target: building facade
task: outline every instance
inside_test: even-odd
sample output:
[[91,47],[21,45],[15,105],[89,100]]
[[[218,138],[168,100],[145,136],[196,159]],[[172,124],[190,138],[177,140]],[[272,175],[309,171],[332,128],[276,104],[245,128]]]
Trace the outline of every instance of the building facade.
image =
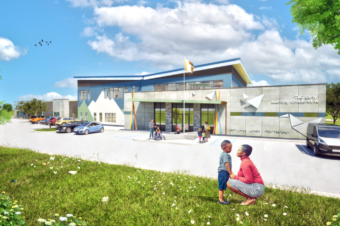
[[115,76],[75,77],[78,81],[78,115],[85,120],[102,122],[108,124],[124,125],[124,129],[139,130],[147,130],[150,120],[154,119],[156,124],[161,130],[170,132],[175,131],[176,126],[188,132],[196,131],[207,121],[211,127],[213,134],[219,134],[287,138],[298,138],[303,139],[308,122],[325,122],[326,101],[326,84],[310,84],[281,86],[247,87],[251,81],[240,59],[230,60],[195,66],[194,73],[185,73],[185,86],[184,81],[183,69],[169,71],[142,76]]

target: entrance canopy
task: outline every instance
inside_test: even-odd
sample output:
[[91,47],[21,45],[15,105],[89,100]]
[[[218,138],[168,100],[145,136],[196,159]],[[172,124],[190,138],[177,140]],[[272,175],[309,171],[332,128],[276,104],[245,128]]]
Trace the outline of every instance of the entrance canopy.
[[[127,100],[129,101],[140,102],[159,102],[166,103],[164,102],[173,103],[182,103],[184,102],[183,100],[179,100],[157,99],[135,99],[131,98]],[[225,104],[228,102],[224,101],[220,101],[198,100],[186,100],[185,99],[185,103],[189,103],[210,104]]]

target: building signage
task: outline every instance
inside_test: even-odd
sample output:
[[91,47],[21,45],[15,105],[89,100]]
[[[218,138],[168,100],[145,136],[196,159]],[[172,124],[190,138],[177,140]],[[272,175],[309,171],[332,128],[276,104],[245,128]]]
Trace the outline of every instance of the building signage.
[[319,102],[319,101],[316,95],[296,95],[295,94],[294,99],[290,100],[272,100],[271,104],[286,104],[284,105],[291,104],[318,104]]

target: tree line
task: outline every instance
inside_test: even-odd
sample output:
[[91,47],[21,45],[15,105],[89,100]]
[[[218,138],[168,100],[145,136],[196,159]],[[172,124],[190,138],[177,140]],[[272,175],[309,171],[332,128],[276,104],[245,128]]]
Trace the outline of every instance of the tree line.
[[28,116],[36,115],[34,116],[39,116],[43,114],[43,112],[48,110],[47,107],[46,102],[45,104],[42,100],[38,100],[35,98],[28,102],[20,101],[16,106],[16,110],[24,113],[30,115]]

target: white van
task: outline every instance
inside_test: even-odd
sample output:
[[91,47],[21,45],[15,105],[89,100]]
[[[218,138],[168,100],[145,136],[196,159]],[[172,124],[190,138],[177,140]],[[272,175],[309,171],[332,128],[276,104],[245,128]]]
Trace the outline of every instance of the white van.
[[328,124],[324,124],[310,123],[307,128],[307,132],[306,143],[307,148],[313,148],[314,155],[317,156],[321,155],[332,156],[339,156],[340,158],[340,126]]

